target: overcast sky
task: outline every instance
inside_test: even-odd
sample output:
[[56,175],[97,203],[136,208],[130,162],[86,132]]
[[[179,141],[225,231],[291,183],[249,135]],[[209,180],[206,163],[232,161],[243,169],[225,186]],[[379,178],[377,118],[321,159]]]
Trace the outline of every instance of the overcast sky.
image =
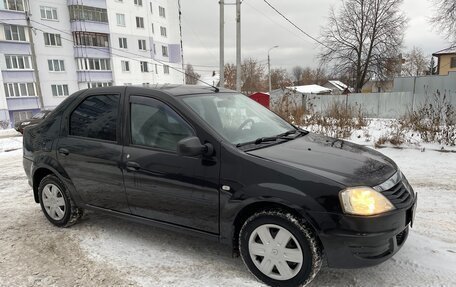
[[[309,66],[314,67],[318,65],[317,57],[320,47],[293,27],[276,13],[262,0],[244,0],[242,6],[242,58],[252,57],[266,63],[268,49],[276,45],[280,47],[271,51],[271,67],[276,68],[281,67],[289,70],[296,65]],[[219,65],[219,9],[218,0],[181,0],[182,6],[183,39],[184,47],[184,60],[186,64],[192,63],[199,74],[208,73]],[[404,41],[405,49],[409,49],[415,46],[419,47],[428,55],[448,47],[449,43],[438,32],[434,30],[428,20],[433,10],[431,0],[405,0],[402,9],[409,21],[405,31],[405,37]],[[336,10],[341,0],[269,0],[270,3],[287,16],[300,27],[311,35],[318,36],[322,26],[326,25],[330,7],[334,6]],[[225,7],[225,62],[235,62],[235,5]],[[236,0],[224,0],[229,3]],[[213,68],[202,66],[214,66]]]

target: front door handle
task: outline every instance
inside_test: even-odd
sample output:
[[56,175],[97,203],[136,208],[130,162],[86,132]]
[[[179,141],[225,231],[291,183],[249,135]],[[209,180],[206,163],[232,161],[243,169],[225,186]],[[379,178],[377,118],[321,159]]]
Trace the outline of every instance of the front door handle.
[[61,155],[65,156],[69,155],[69,150],[64,148],[59,148],[58,151]]
[[140,169],[140,165],[138,163],[129,161],[126,164],[126,169],[129,171],[136,171]]

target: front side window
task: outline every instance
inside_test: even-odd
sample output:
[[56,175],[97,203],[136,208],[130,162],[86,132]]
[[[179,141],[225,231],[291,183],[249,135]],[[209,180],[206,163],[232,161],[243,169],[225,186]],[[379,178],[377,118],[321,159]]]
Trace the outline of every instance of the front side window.
[[118,95],[97,95],[95,96],[90,96],[83,101],[71,114],[70,119],[69,134],[75,136],[98,139],[110,141],[116,141],[117,137],[117,127],[119,102],[120,96]]
[[131,140],[132,144],[156,148],[164,150],[176,152],[178,142],[183,139],[192,136],[193,132],[189,125],[173,110],[165,104],[159,101],[152,99],[148,99],[147,104],[131,102],[131,120],[130,124],[131,134]]
[[228,141],[233,144],[243,143],[253,141],[259,138],[275,136],[291,130],[295,130],[295,128],[284,120],[266,108],[246,96],[239,94],[221,94],[215,95],[188,96],[183,98],[184,102],[209,125]]

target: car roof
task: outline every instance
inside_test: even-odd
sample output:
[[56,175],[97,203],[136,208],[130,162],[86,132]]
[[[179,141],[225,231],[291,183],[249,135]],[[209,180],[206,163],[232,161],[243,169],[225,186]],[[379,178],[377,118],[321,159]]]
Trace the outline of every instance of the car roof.
[[154,84],[150,84],[146,85],[142,85],[138,86],[134,85],[130,86],[114,86],[109,87],[93,88],[89,90],[94,91],[100,90],[105,92],[110,90],[117,91],[121,88],[123,89],[126,87],[129,89],[148,91],[159,91],[167,94],[171,96],[178,96],[200,94],[234,93],[235,91],[223,88],[209,86],[189,85],[184,85],[166,84],[162,85]]

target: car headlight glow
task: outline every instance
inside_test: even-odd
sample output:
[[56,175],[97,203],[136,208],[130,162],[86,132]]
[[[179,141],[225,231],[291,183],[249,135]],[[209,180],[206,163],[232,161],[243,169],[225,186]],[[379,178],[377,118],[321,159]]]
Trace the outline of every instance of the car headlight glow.
[[391,202],[383,195],[370,187],[352,187],[343,190],[339,193],[342,206],[345,213],[356,215],[374,215],[390,211],[395,209]]

